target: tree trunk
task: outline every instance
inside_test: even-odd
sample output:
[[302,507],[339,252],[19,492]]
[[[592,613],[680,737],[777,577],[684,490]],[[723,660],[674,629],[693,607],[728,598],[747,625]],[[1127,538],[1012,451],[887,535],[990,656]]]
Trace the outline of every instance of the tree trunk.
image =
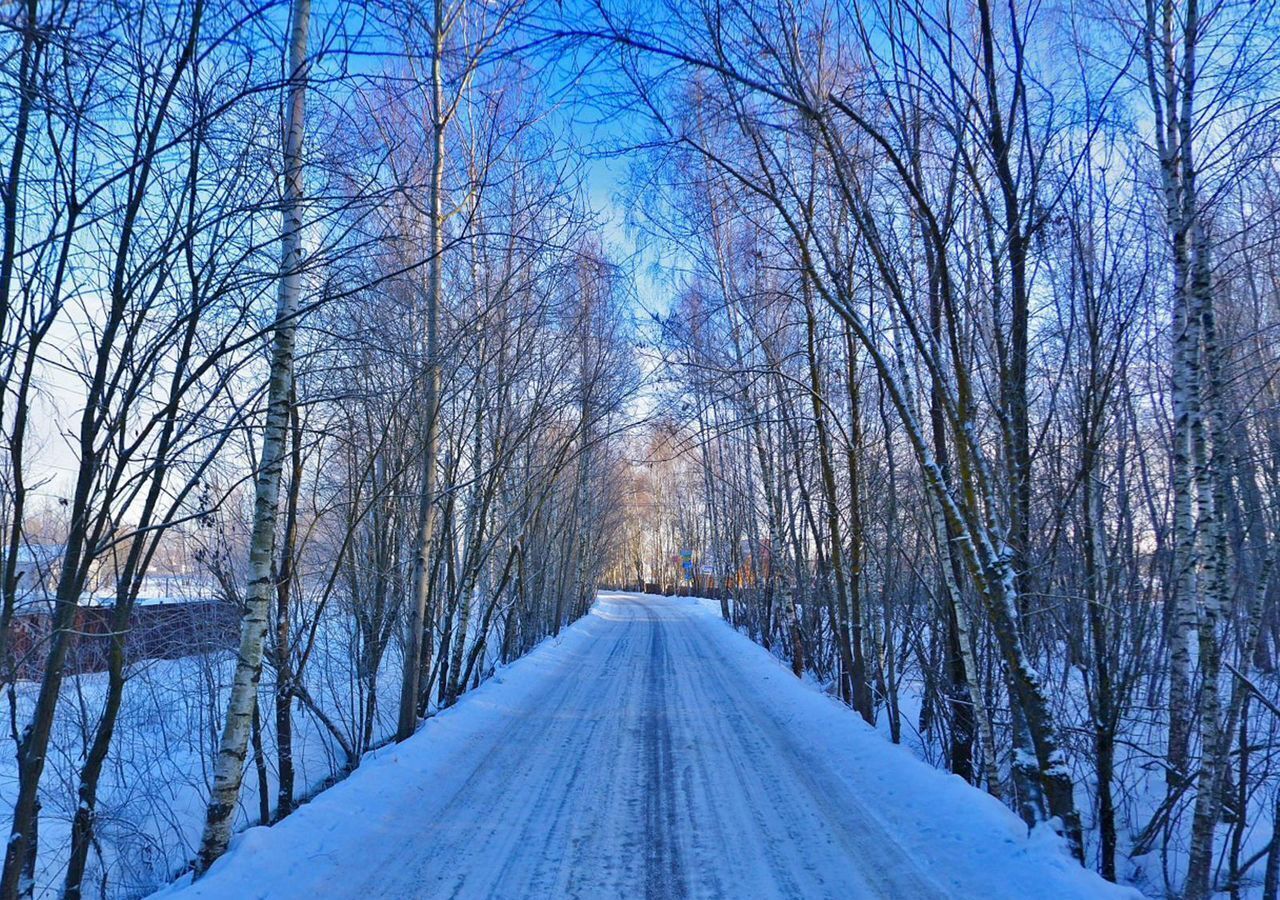
[[874,724],[875,714],[870,687],[867,681],[863,629],[864,620],[862,603],[864,540],[860,463],[862,451],[861,397],[857,367],[856,343],[846,327],[844,334],[846,357],[846,383],[850,408],[849,414],[850,430],[846,459],[850,489],[849,573],[848,584],[850,643],[853,660],[853,695],[855,707],[868,724]]
[[441,59],[444,49],[443,0],[434,0],[433,49],[431,60],[433,138],[430,181],[430,210],[428,218],[429,259],[425,317],[427,375],[423,402],[427,418],[418,509],[419,529],[417,539],[417,552],[414,562],[408,639],[406,646],[396,739],[402,742],[416,731],[421,692],[420,673],[423,658],[430,566],[429,556],[434,532],[436,474],[439,436],[439,397],[441,378],[438,339],[438,310],[442,289],[443,216],[442,201],[445,129]]
[[1207,238],[1200,222],[1192,230],[1195,256],[1191,287],[1195,309],[1199,312],[1203,354],[1209,374],[1204,402],[1209,408],[1212,449],[1207,446],[1203,416],[1198,422],[1199,427],[1192,436],[1195,453],[1198,527],[1201,537],[1203,600],[1198,632],[1198,655],[1201,671],[1201,681],[1198,716],[1201,751],[1185,894],[1188,900],[1204,900],[1212,895],[1213,842],[1222,804],[1222,785],[1227,765],[1226,753],[1231,734],[1223,734],[1220,697],[1221,654],[1217,623],[1228,613],[1228,544],[1224,515],[1227,503],[1226,467],[1220,463],[1228,445],[1220,388],[1216,374],[1218,352],[1215,313],[1211,293]]
[[301,446],[302,432],[295,390],[290,404],[292,460],[280,565],[276,590],[276,616],[274,642],[275,692],[275,713],[277,752],[278,786],[275,819],[279,820],[292,812],[294,801],[295,769],[293,758],[293,735],[291,711],[295,677],[300,678],[302,673],[292,672],[292,639],[290,625],[290,606],[295,577],[295,564],[298,524],[298,506],[303,474],[303,463]]
[[250,546],[249,575],[236,669],[214,772],[214,781],[195,870],[197,878],[225,851],[230,838],[242,780],[250,728],[261,675],[264,641],[273,590],[272,561],[292,386],[296,319],[302,286],[303,141],[310,0],[292,0],[289,52],[290,78],[285,120],[284,147],[285,174],[280,277],[268,392],[267,414],[260,467],[256,476],[254,516]]

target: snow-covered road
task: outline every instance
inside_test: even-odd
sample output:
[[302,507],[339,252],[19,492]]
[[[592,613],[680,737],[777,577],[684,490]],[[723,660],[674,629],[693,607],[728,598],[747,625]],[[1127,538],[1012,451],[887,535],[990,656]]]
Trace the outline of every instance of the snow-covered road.
[[1074,898],[1127,895],[1069,862],[1049,836],[1027,838],[1018,819],[988,796],[921,763],[865,726],[856,716],[805,684],[695,600],[603,593],[592,614],[435,718],[414,739],[376,754],[358,772],[273,828],[248,831],[200,883],[165,892],[185,898],[629,897],[821,898]]

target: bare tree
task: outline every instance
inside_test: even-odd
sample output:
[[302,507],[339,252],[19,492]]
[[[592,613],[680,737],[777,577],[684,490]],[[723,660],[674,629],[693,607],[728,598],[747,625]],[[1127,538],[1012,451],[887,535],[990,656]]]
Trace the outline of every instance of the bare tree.
[[284,175],[279,286],[267,396],[267,410],[261,455],[256,475],[253,526],[249,549],[250,560],[239,654],[234,682],[229,698],[196,872],[201,875],[227,849],[242,781],[251,724],[257,702],[257,689],[262,669],[263,648],[274,581],[272,571],[279,501],[293,391],[294,338],[303,284],[303,140],[308,58],[307,44],[310,21],[310,0],[292,0],[288,49],[289,74],[283,135]]

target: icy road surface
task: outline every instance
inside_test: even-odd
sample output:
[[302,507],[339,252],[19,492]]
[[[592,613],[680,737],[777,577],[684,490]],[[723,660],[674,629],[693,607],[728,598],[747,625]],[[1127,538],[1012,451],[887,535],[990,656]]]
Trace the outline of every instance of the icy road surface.
[[1015,816],[985,794],[920,762],[867,727],[854,714],[793,677],[786,668],[695,600],[602,592],[593,613],[433,719],[411,740],[373,755],[355,774],[272,828],[252,828],[194,887],[180,883],[163,893],[186,900],[198,898],[680,898],[1052,898],[1134,897],[1072,864],[1049,835],[1029,838]]

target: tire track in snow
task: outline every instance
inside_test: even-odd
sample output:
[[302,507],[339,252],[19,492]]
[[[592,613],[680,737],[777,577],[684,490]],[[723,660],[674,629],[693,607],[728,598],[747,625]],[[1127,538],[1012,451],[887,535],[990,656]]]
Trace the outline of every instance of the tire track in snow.
[[[459,789],[450,796],[424,802],[420,836],[408,854],[373,867],[362,890],[351,896],[511,897],[510,886],[523,882],[528,890],[540,878],[537,869],[563,849],[563,831],[573,819],[565,814],[566,806],[596,791],[578,781],[593,774],[584,765],[597,729],[614,721],[607,715],[583,717],[584,697],[590,706],[610,707],[637,677],[632,631],[621,629],[612,631],[609,653],[584,657],[585,669],[566,664],[551,688],[513,716],[509,725],[469,751],[479,758]],[[626,667],[632,676],[600,677]],[[552,895],[550,891],[527,891],[524,896]]]
[[[879,816],[841,780],[832,777],[831,761],[813,756],[778,719],[780,712],[751,698],[745,691],[750,683],[714,645],[709,644],[710,665],[700,668],[697,673],[717,672],[716,688],[730,699],[721,734],[728,728],[733,735],[725,740],[725,752],[734,758],[740,772],[752,773],[768,798],[756,807],[772,810],[774,816],[755,818],[768,829],[783,821],[793,850],[810,842],[822,842],[831,849],[825,862],[812,846],[799,857],[771,854],[779,884],[793,888],[782,896],[897,897],[925,900],[950,896],[903,847]],[[803,888],[792,882],[798,868],[810,877]],[[791,678],[780,666],[778,677]]]
[[665,628],[662,618],[645,606],[649,614],[645,617],[650,629],[649,665],[647,672],[647,707],[644,712],[644,739],[641,746],[647,777],[645,794],[646,854],[645,896],[649,900],[685,896],[687,891],[680,849],[677,843],[677,806],[673,779],[675,775],[667,692],[672,672],[667,650]]

